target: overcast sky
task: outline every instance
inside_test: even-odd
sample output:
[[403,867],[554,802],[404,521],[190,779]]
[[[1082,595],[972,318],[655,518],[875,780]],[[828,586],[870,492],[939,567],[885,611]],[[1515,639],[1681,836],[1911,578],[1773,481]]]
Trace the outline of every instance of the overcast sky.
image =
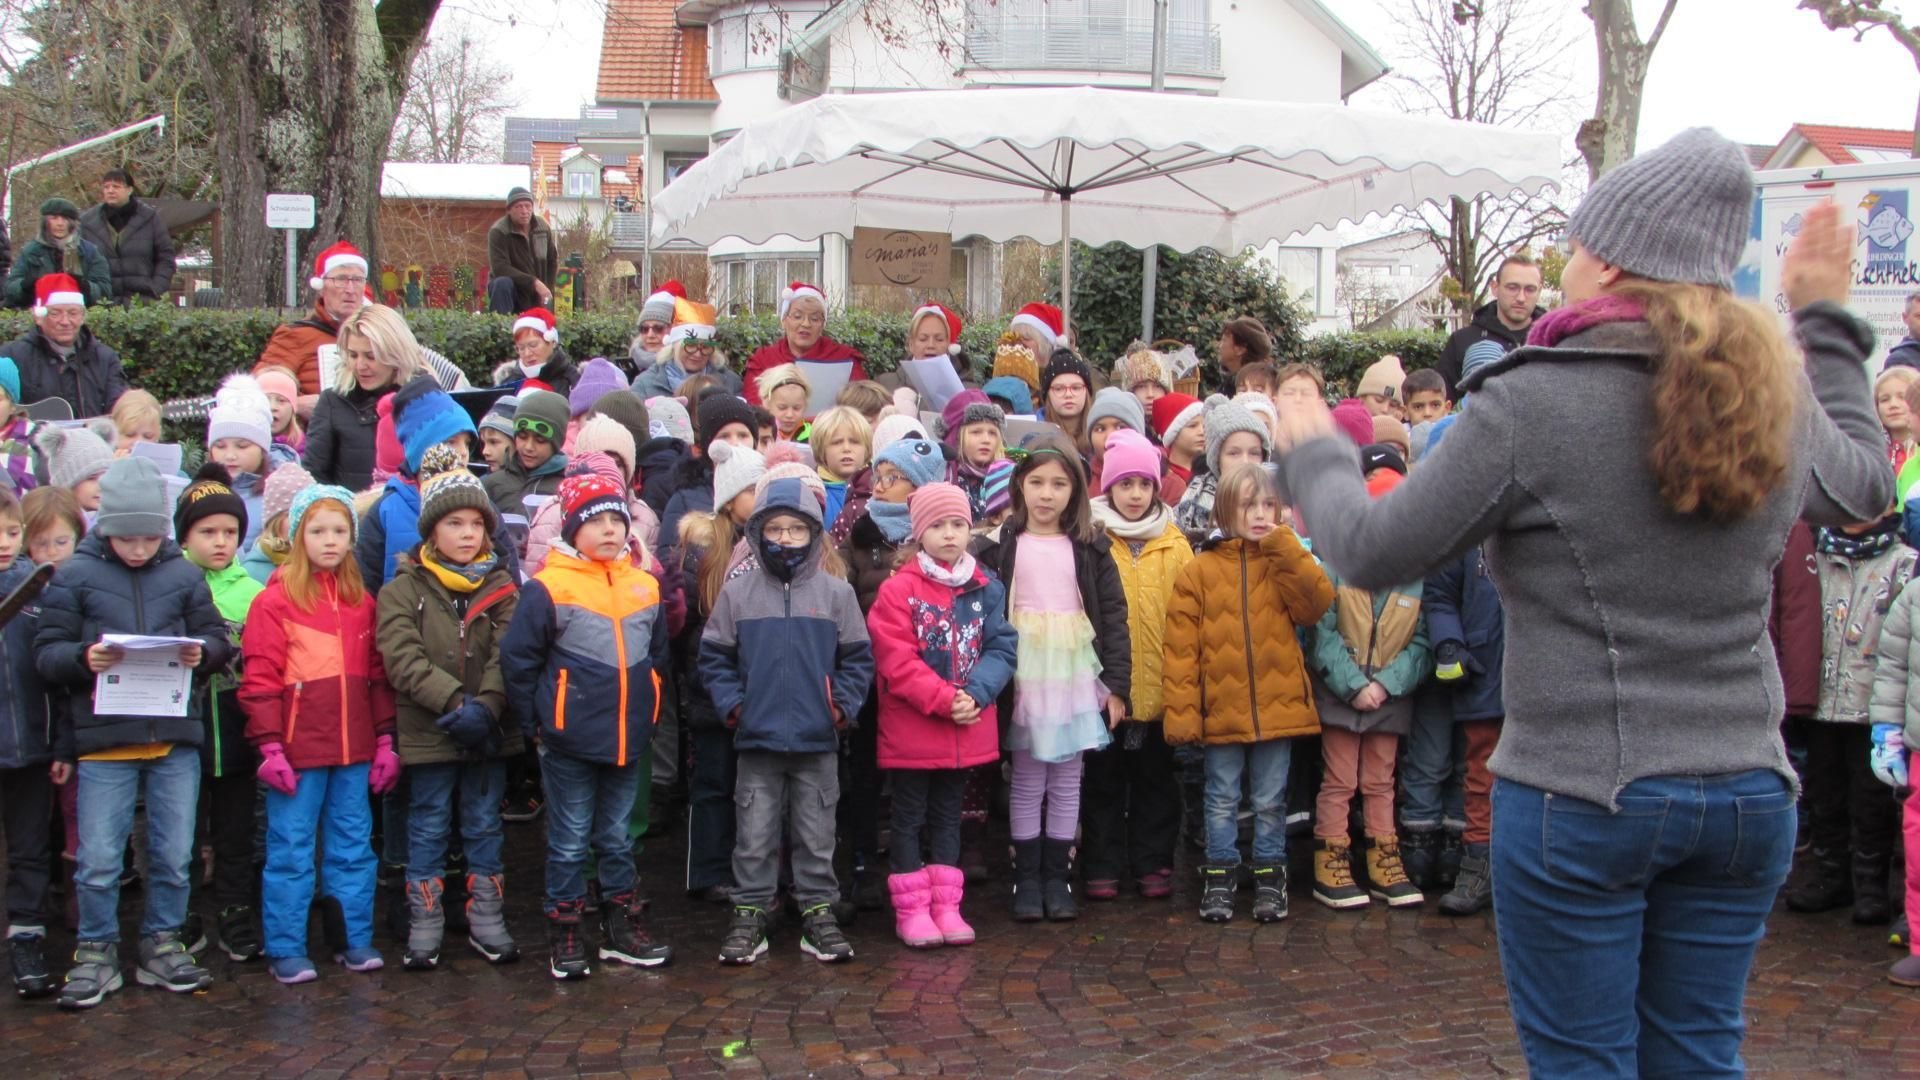
[[[1850,34],[1827,32],[1814,15],[1796,10],[1795,0],[1680,0],[1673,20],[1655,55],[1646,88],[1639,145],[1649,148],[1687,126],[1707,124],[1743,142],[1775,143],[1795,121],[1893,128],[1912,127],[1920,83],[1912,57],[1881,30],[1856,43]],[[572,116],[593,97],[604,8],[598,0],[455,0],[444,6],[436,34],[456,20],[466,20],[513,60],[519,116]],[[1539,0],[1560,6],[1575,43],[1568,56],[1570,83],[1582,114],[1591,110],[1596,65],[1590,27],[1577,0]],[[1329,7],[1393,63],[1393,16],[1400,0],[1329,0]],[[1636,0],[1643,33],[1650,32],[1660,0]],[[1384,95],[1373,90],[1361,95],[1363,107],[1389,107]],[[1920,15],[1920,0],[1890,0],[1888,7]],[[1277,0],[1214,0],[1215,4],[1269,2]]]

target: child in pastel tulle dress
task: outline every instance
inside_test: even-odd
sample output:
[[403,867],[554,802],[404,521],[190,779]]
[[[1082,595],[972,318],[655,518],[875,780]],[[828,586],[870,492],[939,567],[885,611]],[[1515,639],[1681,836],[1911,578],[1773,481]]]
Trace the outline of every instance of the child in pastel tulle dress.
[[1020,635],[1011,706],[1000,711],[1011,719],[1005,739],[1013,760],[1010,797],[1010,830],[1015,855],[1014,919],[1073,919],[1078,907],[1071,889],[1071,855],[1078,822],[1083,754],[1110,744],[1112,728],[1126,718],[1131,687],[1131,653],[1124,588],[1106,542],[1093,519],[1078,453],[1065,440],[1046,440],[1032,447],[1011,478],[1013,513],[1001,529],[982,544],[978,561],[998,575],[1009,591],[1009,619]]

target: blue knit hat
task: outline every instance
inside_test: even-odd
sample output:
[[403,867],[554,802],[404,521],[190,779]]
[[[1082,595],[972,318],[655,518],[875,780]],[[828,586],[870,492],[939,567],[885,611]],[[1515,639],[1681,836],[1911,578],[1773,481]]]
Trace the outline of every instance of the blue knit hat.
[[883,462],[890,464],[900,471],[916,489],[943,479],[946,472],[946,460],[938,445],[928,439],[908,437],[898,440],[887,446],[875,460],[876,465]]
[[15,405],[20,405],[21,385],[19,370],[14,360],[10,357],[0,356],[0,389],[4,389],[10,401]]
[[296,493],[290,505],[287,535],[291,539],[298,537],[305,513],[317,502],[330,499],[338,502],[346,508],[352,529],[357,537],[358,517],[354,502],[354,493],[339,485],[313,484]]
[[428,376],[423,375],[414,379],[395,393],[392,407],[395,433],[403,448],[406,471],[411,476],[419,473],[423,456],[429,448],[464,433],[477,440],[478,435],[470,414]]
[[995,377],[987,381],[980,389],[990,398],[1004,400],[1011,406],[1010,413],[1014,415],[1029,416],[1033,414],[1033,408],[1031,392],[1026,382],[1020,378],[1008,375]]

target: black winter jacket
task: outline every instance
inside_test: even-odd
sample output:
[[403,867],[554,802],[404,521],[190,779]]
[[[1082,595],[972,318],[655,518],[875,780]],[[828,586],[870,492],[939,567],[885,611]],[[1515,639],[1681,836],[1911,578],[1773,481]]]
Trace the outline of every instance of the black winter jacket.
[[191,694],[185,717],[150,717],[94,714],[92,692],[96,677],[86,664],[85,651],[107,633],[184,636],[200,639],[205,654],[197,670],[210,673],[226,668],[234,649],[201,569],[186,559],[176,543],[164,540],[150,562],[136,570],[121,563],[107,538],[91,533],[59,569],[43,600],[40,626],[35,638],[37,670],[50,687],[67,689],[67,708],[55,721],[54,756],[63,761],[118,747],[163,742],[199,747],[206,735],[199,711],[204,694]]
[[[0,770],[45,765],[52,757],[53,734],[48,694],[33,661],[35,635],[39,629],[41,606],[37,602],[0,627],[0,706]],[[5,572],[0,572],[0,596],[9,592],[27,577],[34,566],[22,553]]]
[[1517,330],[1508,327],[1499,319],[1497,302],[1490,302],[1477,309],[1471,323],[1450,335],[1434,368],[1445,379],[1449,401],[1458,401],[1458,386],[1466,353],[1469,347],[1482,340],[1497,339],[1508,352],[1524,344],[1532,322],[1547,314],[1545,308],[1535,308],[1528,326]]
[[0,348],[0,354],[13,359],[20,373],[23,405],[50,398],[63,398],[71,404],[75,417],[105,416],[129,385],[120,357],[113,349],[98,340],[89,328],[81,326],[71,355],[63,359],[37,326]]
[[323,391],[316,402],[308,430],[302,464],[320,484],[336,484],[357,492],[369,487],[374,467],[378,401],[395,390],[390,384],[370,391],[357,386],[343,395],[332,387]]
[[133,212],[124,228],[116,233],[108,222],[106,204],[98,204],[83,212],[80,221],[81,235],[101,251],[109,267],[114,299],[123,300],[133,297],[159,298],[168,292],[175,270],[175,259],[171,236],[155,208],[134,198]]

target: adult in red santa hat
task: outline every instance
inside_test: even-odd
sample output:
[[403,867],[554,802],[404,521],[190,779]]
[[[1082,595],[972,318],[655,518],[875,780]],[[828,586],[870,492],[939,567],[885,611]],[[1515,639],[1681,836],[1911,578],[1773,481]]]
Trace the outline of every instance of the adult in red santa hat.
[[570,394],[580,374],[579,368],[560,345],[556,316],[543,306],[521,312],[510,327],[515,358],[496,369],[496,386],[511,387],[516,394],[524,389],[547,389],[564,397]]
[[780,293],[778,309],[783,335],[780,339],[755,351],[750,358],[743,380],[746,399],[750,404],[761,405],[756,384],[759,375],[769,369],[787,363],[800,362],[846,365],[848,382],[867,379],[863,355],[856,349],[838,342],[826,333],[827,304],[823,291],[815,285],[795,281]]
[[1021,307],[1010,322],[1009,331],[1020,337],[1032,352],[1038,365],[1043,368],[1057,348],[1072,346],[1065,329],[1063,314],[1057,306],[1040,303],[1031,303]]
[[[370,269],[366,258],[352,243],[342,240],[317,253],[309,283],[316,295],[314,305],[304,318],[277,327],[256,362],[255,373],[267,367],[279,366],[295,372],[303,399],[311,399],[325,389],[322,377],[322,350],[335,350],[339,325],[372,298],[369,286]],[[302,414],[310,411],[313,403],[307,400]]]
[[63,272],[41,276],[35,283],[32,304],[34,326],[21,337],[0,347],[0,355],[11,359],[19,372],[18,406],[50,398],[62,398],[72,404],[75,417],[105,416],[128,386],[122,363],[115,350],[100,342],[85,325],[87,311],[83,286],[76,278]]

